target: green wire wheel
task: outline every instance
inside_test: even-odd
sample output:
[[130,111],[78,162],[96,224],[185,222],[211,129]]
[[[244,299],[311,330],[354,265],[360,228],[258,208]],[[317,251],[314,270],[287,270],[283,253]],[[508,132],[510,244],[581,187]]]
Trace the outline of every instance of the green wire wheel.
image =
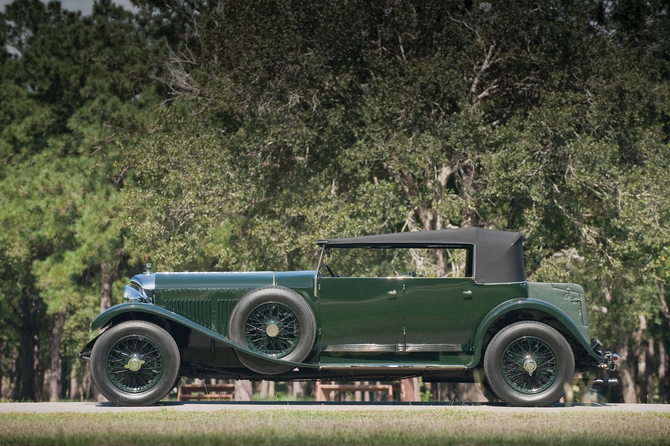
[[484,359],[484,369],[486,380],[493,393],[508,404],[516,406],[546,406],[554,403],[564,396],[566,388],[571,385],[575,366],[574,353],[564,336],[549,325],[535,321],[521,321],[503,328],[494,336],[486,348]]
[[91,375],[98,390],[110,401],[118,405],[129,406],[142,406],[154,404],[166,396],[173,387],[178,376],[180,363],[180,353],[175,341],[166,330],[150,322],[139,320],[122,322],[108,329],[96,340],[91,353]]
[[555,353],[549,344],[539,338],[532,336],[526,336],[515,340],[506,347],[501,359],[501,367],[504,379],[510,387],[519,392],[526,394],[535,394],[543,392],[554,383],[558,375],[558,361]]
[[109,351],[107,359],[107,375],[115,386],[125,392],[136,393],[147,391],[158,383],[164,371],[162,353],[157,344],[147,336],[129,335],[118,340]]

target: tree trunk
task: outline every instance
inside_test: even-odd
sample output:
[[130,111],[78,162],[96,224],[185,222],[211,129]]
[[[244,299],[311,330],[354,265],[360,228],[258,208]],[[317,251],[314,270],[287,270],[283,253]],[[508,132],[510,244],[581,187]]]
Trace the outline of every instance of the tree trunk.
[[22,291],[21,305],[20,348],[19,356],[20,398],[24,400],[36,400],[37,396],[36,389],[36,365],[39,366],[39,360],[35,358],[39,352],[39,347],[36,343],[38,336],[37,326],[39,305],[36,301],[35,293],[25,288]]
[[42,363],[40,359],[40,341],[39,330],[36,329],[33,341],[33,365],[35,384],[35,401],[42,401],[44,393],[44,386],[42,368]]
[[645,388],[646,386],[647,403],[652,404],[654,403],[654,379],[653,375],[654,363],[654,338],[647,339],[647,344],[645,349],[646,363]]
[[439,383],[439,390],[441,401],[445,401],[454,402],[459,401],[456,386],[456,384],[452,383]]
[[477,384],[473,383],[459,383],[455,386],[457,387],[458,399],[463,402],[488,402],[488,399],[484,395],[481,389]]
[[629,362],[629,354],[628,337],[625,337],[617,346],[617,352],[619,355],[619,361],[618,368],[621,381],[623,396],[624,403],[637,403],[637,398],[635,392],[635,382],[633,370],[631,368]]
[[6,390],[2,396],[3,398],[20,399],[20,382],[17,378],[19,371],[19,350],[13,346],[10,361],[10,373],[5,382]]
[[[102,313],[113,305],[112,292],[113,279],[115,275],[115,269],[109,261],[105,261],[101,263],[101,281],[100,304],[100,312]],[[93,401],[104,402],[108,400],[103,396],[92,382],[91,379],[91,389],[90,387],[91,398]],[[101,333],[104,329],[100,329]]]
[[292,388],[292,392],[291,396],[296,400],[300,400],[304,399],[305,395],[304,388],[304,383],[302,382],[294,382]]
[[106,261],[101,264],[101,282],[100,305],[100,311],[101,313],[111,307],[113,303],[112,298],[112,292],[113,278],[115,273],[114,268],[111,268],[109,262]]
[[259,384],[259,396],[261,400],[266,400],[269,396],[269,392],[270,382],[268,381],[261,381]]
[[79,391],[79,385],[76,370],[74,366],[71,369],[70,376],[69,399],[73,401],[80,399]]
[[5,357],[4,352],[5,342],[4,340],[0,340],[0,398],[4,399],[6,391],[4,383],[4,361]]
[[91,378],[90,369],[87,369],[84,374],[81,381],[80,392],[80,401],[89,400],[98,401],[98,396],[102,396],[97,389],[93,383]]
[[234,401],[252,401],[253,399],[252,389],[252,385],[251,381],[247,380],[237,380],[235,384],[234,397]]
[[53,337],[51,360],[51,366],[49,382],[49,399],[52,403],[58,401],[60,395],[61,385],[61,380],[62,362],[60,352],[66,312],[65,307],[56,314],[56,322]]
[[639,328],[634,332],[633,337],[635,343],[634,350],[637,358],[636,391],[639,403],[648,403],[648,398],[646,382],[646,377],[648,372],[647,367],[646,352],[648,341],[642,339],[648,327],[646,318],[641,312],[638,316],[639,320]]
[[662,331],[659,337],[659,364],[658,368],[659,388],[658,395],[659,393],[659,402],[662,404],[667,404],[669,400],[667,393],[667,378],[666,374],[668,370],[668,355],[665,346],[665,342],[664,337]]

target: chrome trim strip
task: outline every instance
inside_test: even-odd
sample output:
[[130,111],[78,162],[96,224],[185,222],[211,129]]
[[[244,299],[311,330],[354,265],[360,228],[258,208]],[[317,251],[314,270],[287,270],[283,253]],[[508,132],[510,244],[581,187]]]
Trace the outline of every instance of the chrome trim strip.
[[462,352],[462,347],[458,344],[406,344],[404,351],[407,352]]
[[322,247],[320,255],[315,274],[314,279],[314,297],[317,297],[317,281],[319,274],[320,268],[325,250],[325,245]]
[[458,344],[334,344],[329,346],[323,351],[328,352],[379,353],[380,352],[401,353],[424,352],[462,352],[462,347]]
[[488,286],[489,285],[504,285],[521,284],[525,284],[528,282],[526,281],[523,281],[519,282],[510,282],[492,283],[483,283],[482,285]]
[[336,344],[334,345],[329,345],[325,350],[325,352],[397,352],[397,344]]

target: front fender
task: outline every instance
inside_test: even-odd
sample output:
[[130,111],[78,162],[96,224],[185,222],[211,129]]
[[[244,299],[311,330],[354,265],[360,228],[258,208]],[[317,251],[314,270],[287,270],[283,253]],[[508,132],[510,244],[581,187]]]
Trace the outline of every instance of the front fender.
[[497,319],[514,310],[531,309],[540,310],[545,312],[556,318],[585,349],[592,357],[600,363],[604,361],[603,357],[597,354],[591,347],[588,341],[584,336],[573,320],[569,317],[560,309],[544,301],[533,299],[515,299],[502,303],[489,312],[477,329],[474,342],[475,350],[472,360],[466,367],[471,368],[475,367],[479,362],[485,334],[490,327]]
[[[274,364],[290,365],[294,367],[305,368],[319,368],[319,364],[311,364],[299,363],[272,358],[262,355],[232,341],[226,337],[210,329],[204,327],[175,313],[158,306],[147,303],[125,303],[111,307],[96,317],[92,323],[91,329],[95,330],[105,326],[115,318],[123,314],[130,313],[141,313],[148,314],[160,317],[182,325],[199,332],[206,336],[210,337],[228,346],[237,351]],[[91,348],[96,338],[86,346]],[[133,319],[142,319],[141,316],[133,316]]]

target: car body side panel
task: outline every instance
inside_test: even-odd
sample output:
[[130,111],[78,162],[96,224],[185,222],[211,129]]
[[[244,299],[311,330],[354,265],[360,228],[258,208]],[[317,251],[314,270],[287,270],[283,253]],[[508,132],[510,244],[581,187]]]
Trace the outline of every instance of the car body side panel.
[[427,278],[413,277],[404,279],[406,287],[402,303],[402,310],[399,315],[399,326],[405,334],[404,345],[405,351],[463,352],[471,350],[472,340],[472,289],[476,287],[473,278]]
[[321,317],[319,326],[322,330],[321,343],[323,349],[327,351],[349,352],[354,351],[375,353],[384,352],[395,352],[398,341],[397,324],[398,298],[397,289],[401,288],[400,279],[382,278],[325,277],[318,279],[318,291]]

